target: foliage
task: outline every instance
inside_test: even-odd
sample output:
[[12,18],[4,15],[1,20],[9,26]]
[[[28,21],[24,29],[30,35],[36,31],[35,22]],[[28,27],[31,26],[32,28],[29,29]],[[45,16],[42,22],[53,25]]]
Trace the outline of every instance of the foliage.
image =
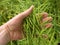
[[[10,43],[7,45],[58,45],[56,44],[60,42],[60,5],[59,7],[60,1],[58,0],[0,0],[0,25],[4,24],[6,22],[13,17],[19,13],[24,11],[32,5],[34,5],[35,6],[33,11],[32,14],[29,14],[31,15],[24,20],[24,26],[23,24],[25,33],[25,38],[21,40],[15,41],[8,42]],[[50,15],[48,16],[52,16],[53,18],[53,22],[52,20],[53,25],[54,26],[48,29],[46,29],[43,27],[41,29],[41,26],[43,26],[40,22],[41,16],[40,17],[41,13],[40,15],[41,12],[46,12]]]

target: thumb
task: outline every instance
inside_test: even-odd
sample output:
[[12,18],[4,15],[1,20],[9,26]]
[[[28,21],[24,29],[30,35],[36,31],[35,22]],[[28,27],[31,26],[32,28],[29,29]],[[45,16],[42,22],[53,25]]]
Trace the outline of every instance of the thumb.
[[23,12],[15,16],[14,19],[20,20],[18,19],[23,19],[29,15],[33,10],[33,6],[34,8],[33,4],[30,8]]
[[21,16],[21,18],[24,18],[28,16],[33,10],[34,6],[32,5],[30,8],[23,12],[19,14],[18,15],[17,17]]
[[19,22],[26,17],[32,12],[34,6],[32,5],[30,8],[23,12],[17,15],[8,21],[9,22],[14,22],[12,21],[17,22],[15,21]]
[[21,23],[22,19],[23,19],[29,15],[32,11],[34,6],[32,5],[30,8],[23,12],[17,15],[4,24],[3,27],[7,25],[16,25]]

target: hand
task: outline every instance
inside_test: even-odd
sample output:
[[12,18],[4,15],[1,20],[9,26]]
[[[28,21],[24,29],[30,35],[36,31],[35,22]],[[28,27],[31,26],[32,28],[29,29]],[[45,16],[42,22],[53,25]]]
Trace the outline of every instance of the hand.
[[[22,28],[23,23],[23,19],[29,15],[32,11],[33,10],[33,6],[32,5],[29,9],[24,12],[21,13],[14,17],[6,23],[0,27],[2,28],[3,26],[4,30],[5,28],[7,32],[8,30],[10,37],[10,39],[13,40],[18,40],[24,38],[23,31],[23,26]],[[48,21],[52,20],[52,18],[47,16],[49,15],[45,12],[46,13],[42,13],[43,17],[42,22],[47,21],[45,20],[50,20]],[[46,23],[46,28],[52,27],[50,26],[53,24],[49,23],[47,25]]]
[[23,12],[19,14],[11,19],[6,23],[0,27],[1,30],[5,30],[5,28],[7,32],[8,30],[10,37],[10,39],[13,40],[18,40],[24,38],[23,31],[23,26],[22,28],[23,24],[23,19],[29,15],[32,11],[34,6],[31,6],[30,8]]

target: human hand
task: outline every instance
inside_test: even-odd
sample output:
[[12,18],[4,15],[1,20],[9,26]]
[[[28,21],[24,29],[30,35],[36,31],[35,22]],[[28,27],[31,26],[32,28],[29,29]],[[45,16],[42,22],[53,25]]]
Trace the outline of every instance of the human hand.
[[[3,27],[4,28],[8,31],[10,36],[9,36],[11,40],[18,40],[24,38],[23,29],[23,19],[29,15],[32,11],[33,10],[33,6],[32,5],[29,9],[24,12],[21,13],[14,17],[6,23],[0,27],[2,28]],[[48,17],[48,13],[45,12],[41,14],[43,15],[42,18],[43,16],[42,22],[47,21],[51,21],[52,19],[52,17]],[[48,28],[52,26],[52,25],[53,24],[49,23],[45,25],[47,29]]]

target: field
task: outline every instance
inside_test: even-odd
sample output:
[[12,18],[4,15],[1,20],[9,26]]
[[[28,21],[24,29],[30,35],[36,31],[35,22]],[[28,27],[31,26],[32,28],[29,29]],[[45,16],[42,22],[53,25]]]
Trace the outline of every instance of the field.
[[[25,30],[24,29],[26,37],[25,38],[21,40],[13,41],[9,42],[8,45],[58,45],[59,42],[60,44],[60,5],[59,7],[60,3],[60,0],[0,0],[0,25],[4,24],[6,22],[10,19],[17,15],[17,14],[22,12],[29,8],[31,5],[35,5],[34,6],[33,12],[29,15],[31,16],[28,16],[28,17],[24,19],[24,25],[23,26]],[[43,26],[40,22],[39,24],[39,20],[41,19],[41,16],[39,16],[41,12],[42,13],[43,12],[47,12],[49,15],[47,16],[51,16],[53,19],[52,23],[53,25],[51,28],[47,29],[46,29],[43,27],[41,29],[41,26]]]

